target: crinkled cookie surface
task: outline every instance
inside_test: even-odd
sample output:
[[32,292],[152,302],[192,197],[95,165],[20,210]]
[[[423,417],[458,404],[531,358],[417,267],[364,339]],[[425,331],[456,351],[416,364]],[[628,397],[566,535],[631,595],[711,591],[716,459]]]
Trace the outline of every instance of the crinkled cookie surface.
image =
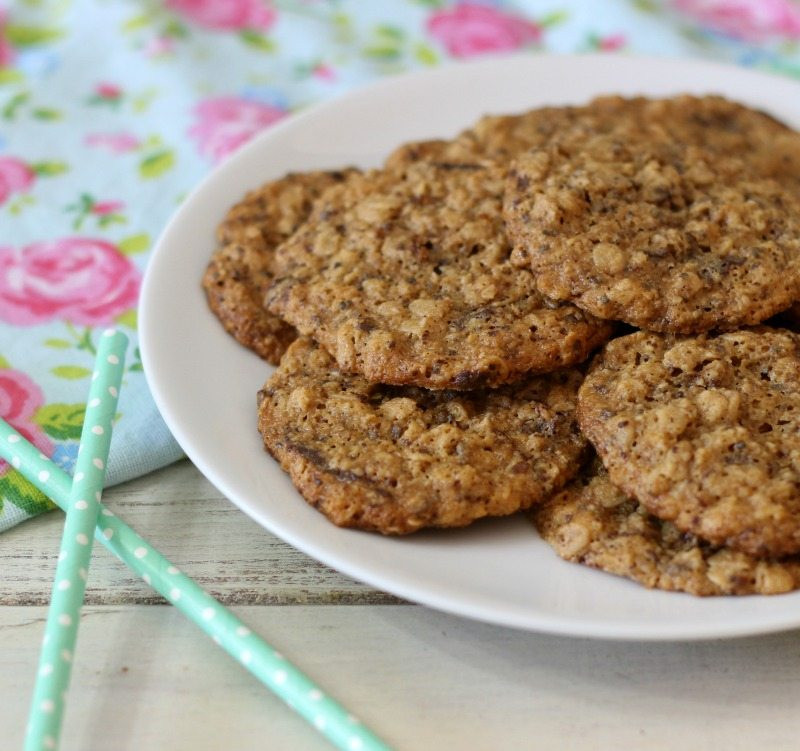
[[297,335],[294,328],[266,310],[263,301],[264,291],[273,279],[274,251],[276,246],[290,236],[309,215],[313,203],[325,189],[346,179],[352,170],[290,174],[250,192],[230,209],[216,232],[219,246],[212,256],[202,281],[210,308],[230,334],[238,341],[272,364],[276,364],[288,345]]
[[614,483],[661,519],[713,543],[761,556],[783,556],[800,551],[800,335],[781,329],[758,328],[713,336],[679,337],[640,332],[612,340],[594,362],[579,392],[579,419],[582,430],[596,448]]
[[537,291],[533,272],[513,267],[501,214],[503,171],[487,165],[420,162],[399,175],[390,171],[372,171],[326,191],[307,222],[275,252],[278,277],[267,293],[268,309],[323,345],[344,370],[361,373],[370,381],[438,388],[468,389],[506,384],[533,372],[544,372],[579,362],[610,335],[611,327],[570,304],[554,303]]
[[524,152],[544,148],[552,139],[579,125],[578,136],[606,133],[624,120],[636,126],[658,126],[662,131],[683,142],[712,149],[719,154],[737,154],[746,156],[755,174],[762,177],[774,177],[800,194],[800,135],[768,114],[716,95],[702,96],[684,95],[663,99],[609,95],[598,97],[583,105],[543,107],[512,115],[486,115],[454,138],[412,142],[400,145],[388,158],[386,164],[389,168],[401,168],[420,159],[455,162],[480,160],[509,161]]
[[541,536],[562,558],[634,580],[647,587],[688,593],[699,596],[722,595],[777,594],[800,588],[800,559],[796,556],[783,559],[761,559],[740,551],[714,546],[690,534],[680,532],[672,523],[663,521],[649,513],[638,503],[613,485],[601,463],[596,459],[581,475],[564,489],[532,510],[532,517]]
[[539,291],[555,299],[570,301],[598,317],[623,321],[646,330],[691,333],[757,324],[791,304],[800,294],[800,202],[797,195],[773,178],[756,175],[749,160],[675,138],[659,125],[622,123],[610,132],[577,137],[575,130],[553,140],[547,148],[520,156],[510,170],[505,197],[505,217],[515,250],[515,262],[533,269]]
[[529,507],[564,485],[576,473],[586,442],[579,432],[574,412],[577,390],[583,375],[576,369],[563,370],[499,389],[459,392],[370,384],[361,377],[343,373],[325,351],[305,337],[292,344],[259,395],[259,427],[266,449],[279,461],[305,499],[338,525],[377,531],[387,534],[404,534],[426,527],[460,527],[482,517],[509,514]]

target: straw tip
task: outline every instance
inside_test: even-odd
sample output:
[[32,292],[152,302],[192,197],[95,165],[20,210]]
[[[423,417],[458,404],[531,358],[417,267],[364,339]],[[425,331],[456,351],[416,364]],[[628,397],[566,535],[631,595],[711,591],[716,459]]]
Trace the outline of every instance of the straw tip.
[[114,327],[110,327],[105,329],[102,334],[102,338],[115,338],[124,343],[128,343],[128,338],[123,332],[118,329]]

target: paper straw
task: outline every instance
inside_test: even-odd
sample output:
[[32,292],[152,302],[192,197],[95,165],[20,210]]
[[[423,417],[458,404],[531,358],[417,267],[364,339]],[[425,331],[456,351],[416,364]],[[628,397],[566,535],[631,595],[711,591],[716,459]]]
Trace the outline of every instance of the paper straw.
[[[235,659],[339,748],[345,751],[391,751],[389,747],[357,719],[318,687],[299,669],[253,632],[238,618],[177,568],[131,528],[102,505],[94,536],[154,589],[166,598]],[[42,458],[38,450],[6,423],[0,419],[0,456],[6,459],[28,479],[52,498],[62,509],[66,508],[72,479],[51,461]],[[50,472],[46,482],[41,480],[41,471]]]
[[[109,328],[100,338],[81,436],[75,475],[67,496],[66,517],[31,707],[25,745],[26,751],[39,751],[58,747],[62,719],[71,672],[71,667],[91,554],[93,535],[97,522],[114,417],[123,370],[124,357],[128,339],[121,333]],[[46,485],[52,471],[41,463],[36,470],[37,478]]]

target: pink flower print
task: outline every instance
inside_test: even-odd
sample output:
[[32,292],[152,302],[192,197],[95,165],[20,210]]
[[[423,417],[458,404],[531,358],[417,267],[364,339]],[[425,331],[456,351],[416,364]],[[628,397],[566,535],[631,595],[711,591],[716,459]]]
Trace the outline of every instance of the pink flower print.
[[[34,414],[44,403],[44,398],[41,389],[24,373],[11,369],[0,369],[0,416],[28,440],[47,456],[53,452],[53,445],[47,436],[32,420]],[[9,466],[5,461],[0,461],[0,475],[7,474]]]
[[189,131],[189,136],[196,140],[200,153],[218,162],[249,140],[257,133],[285,116],[286,112],[282,109],[273,105],[235,97],[218,97],[202,101],[194,109],[196,121]]
[[617,51],[623,48],[627,41],[625,35],[618,33],[605,36],[598,39],[598,49],[608,52]]
[[721,33],[743,41],[761,42],[773,37],[800,39],[800,6],[790,0],[672,0],[673,7],[689,15],[699,23]]
[[141,275],[127,258],[114,246],[104,241],[82,237],[69,237],[61,239],[34,243],[21,249],[0,247],[0,319],[16,325],[34,325],[57,319],[90,326],[110,323],[117,315],[136,305]]
[[336,73],[333,67],[324,63],[319,63],[312,68],[312,75],[316,78],[330,83],[336,81]]
[[33,183],[35,178],[35,174],[32,168],[24,162],[14,157],[0,157],[0,205],[6,202],[11,195],[16,192],[23,192],[29,189]]
[[427,20],[427,32],[442,44],[450,55],[459,58],[466,58],[486,53],[510,51],[541,40],[542,29],[538,25],[522,17],[506,13],[489,6],[463,1],[452,8],[435,11]]
[[7,12],[4,8],[0,8],[0,67],[5,67],[9,66],[13,63],[15,56],[14,49],[5,35],[5,27],[7,24]]
[[88,146],[108,148],[113,153],[123,153],[135,150],[142,144],[134,135],[126,133],[94,133],[88,134],[85,138],[85,142]]
[[14,50],[9,41],[2,36],[2,27],[0,27],[0,68],[11,66],[14,60]]
[[174,40],[167,36],[155,36],[146,42],[142,50],[145,56],[152,59],[165,56],[171,54],[174,50]]
[[95,202],[90,209],[90,213],[99,216],[104,216],[115,213],[125,208],[125,205],[122,201],[103,201],[101,202]]
[[264,31],[272,27],[277,14],[260,0],[167,0],[166,6],[189,21],[206,28],[223,31],[250,29]]
[[102,100],[119,100],[122,95],[122,89],[114,83],[101,82],[95,88],[95,95]]
[[82,193],[76,202],[65,207],[66,212],[75,213],[76,216],[72,224],[73,230],[80,231],[87,217],[92,216],[96,218],[98,227],[104,228],[116,223],[125,223],[126,219],[120,212],[125,206],[124,202],[112,200],[97,201],[89,193]]

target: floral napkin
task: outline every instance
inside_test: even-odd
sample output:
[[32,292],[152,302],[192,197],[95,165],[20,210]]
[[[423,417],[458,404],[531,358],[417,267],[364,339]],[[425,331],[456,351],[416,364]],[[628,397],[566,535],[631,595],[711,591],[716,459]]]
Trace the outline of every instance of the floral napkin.
[[[117,483],[177,460],[182,454],[158,415],[147,388],[136,343],[137,295],[152,244],[184,196],[209,170],[256,133],[300,109],[381,76],[496,53],[586,52],[593,51],[714,58],[800,76],[800,4],[791,0],[543,0],[447,2],[443,0],[295,0],[19,0],[4,6],[0,0],[0,414],[68,472],[73,468],[98,332],[113,323],[131,337],[108,474],[109,483]],[[0,531],[51,507],[44,497],[7,465],[0,462]]]

